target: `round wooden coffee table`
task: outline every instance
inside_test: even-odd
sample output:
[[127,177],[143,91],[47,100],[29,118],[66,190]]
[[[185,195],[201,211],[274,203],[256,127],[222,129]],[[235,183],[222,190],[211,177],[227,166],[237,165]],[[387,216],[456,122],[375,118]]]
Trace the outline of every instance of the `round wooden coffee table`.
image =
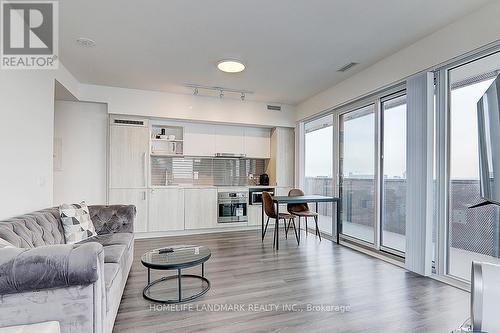
[[[211,253],[210,249],[204,246],[188,245],[176,245],[152,250],[146,253],[141,257],[141,261],[148,271],[148,283],[143,292],[143,297],[151,301],[169,304],[188,302],[198,298],[205,294],[210,288],[210,281],[205,277],[204,266],[205,262],[211,257]],[[163,299],[153,296],[151,292],[151,287],[162,282],[177,279],[178,287],[178,295],[177,299]],[[202,280],[202,285],[206,284],[201,291],[193,295],[183,297],[182,292],[182,282],[183,278],[192,278]],[[177,275],[163,277],[157,280],[151,281],[151,269],[160,270],[177,270]],[[182,269],[193,267],[201,264],[201,275],[186,274],[182,274]]]

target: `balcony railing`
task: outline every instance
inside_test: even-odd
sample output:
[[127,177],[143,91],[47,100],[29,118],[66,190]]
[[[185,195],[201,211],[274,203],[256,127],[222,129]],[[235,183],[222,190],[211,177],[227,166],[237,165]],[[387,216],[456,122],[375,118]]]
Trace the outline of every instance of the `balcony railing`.
[[[452,180],[450,184],[449,217],[449,228],[450,232],[449,239],[451,247],[496,257],[500,257],[500,209],[492,205],[474,209],[467,209],[473,204],[481,202],[478,180]],[[374,207],[374,194],[375,188],[373,179],[349,177],[343,179],[342,195],[343,199],[342,210],[342,219],[351,223],[366,226],[373,227],[374,219],[373,215]],[[384,230],[401,235],[405,235],[406,199],[406,179],[384,179]],[[321,177],[305,177],[305,192],[309,194],[332,195],[333,185],[333,178]],[[331,205],[319,205],[319,211],[321,215],[331,217],[333,212]]]

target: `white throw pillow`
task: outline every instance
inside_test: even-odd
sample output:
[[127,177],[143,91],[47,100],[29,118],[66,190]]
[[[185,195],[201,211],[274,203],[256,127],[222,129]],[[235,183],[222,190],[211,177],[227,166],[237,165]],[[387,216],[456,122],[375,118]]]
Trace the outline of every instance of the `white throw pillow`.
[[91,221],[88,207],[84,201],[79,204],[64,204],[59,207],[61,219],[63,225],[66,241],[69,244],[78,242],[97,235],[92,221]]

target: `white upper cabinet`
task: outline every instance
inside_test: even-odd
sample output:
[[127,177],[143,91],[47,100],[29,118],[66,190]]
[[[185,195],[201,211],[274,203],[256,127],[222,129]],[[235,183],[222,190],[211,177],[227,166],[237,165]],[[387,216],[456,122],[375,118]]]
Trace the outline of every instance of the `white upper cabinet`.
[[252,158],[260,158],[269,159],[271,154],[270,153],[270,149],[271,145],[270,142],[271,130],[262,128],[251,128],[247,127],[244,130],[245,141],[244,139],[245,152],[246,156]]
[[209,156],[213,157],[216,152],[216,133],[215,126],[207,124],[189,124],[184,127],[184,155],[191,156]]
[[216,153],[243,154],[250,158],[260,158],[269,159],[271,154],[271,129],[220,125],[206,124],[186,123],[184,126],[184,155],[189,156],[204,156],[213,157]]
[[216,143],[215,147],[216,153],[244,154],[245,149],[245,141],[244,130],[242,127],[230,126],[221,126],[217,125],[215,128],[216,132],[215,143]]
[[112,125],[110,128],[110,165],[109,172],[111,188],[146,188],[148,184],[149,138],[149,130],[147,127],[124,125]]

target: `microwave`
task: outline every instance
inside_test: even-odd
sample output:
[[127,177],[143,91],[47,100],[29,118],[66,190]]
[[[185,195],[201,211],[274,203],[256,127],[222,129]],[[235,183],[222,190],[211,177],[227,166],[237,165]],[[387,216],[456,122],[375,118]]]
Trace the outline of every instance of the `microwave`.
[[274,196],[275,189],[273,188],[250,188],[249,191],[249,205],[262,205],[262,192],[267,192],[271,194],[271,196]]

